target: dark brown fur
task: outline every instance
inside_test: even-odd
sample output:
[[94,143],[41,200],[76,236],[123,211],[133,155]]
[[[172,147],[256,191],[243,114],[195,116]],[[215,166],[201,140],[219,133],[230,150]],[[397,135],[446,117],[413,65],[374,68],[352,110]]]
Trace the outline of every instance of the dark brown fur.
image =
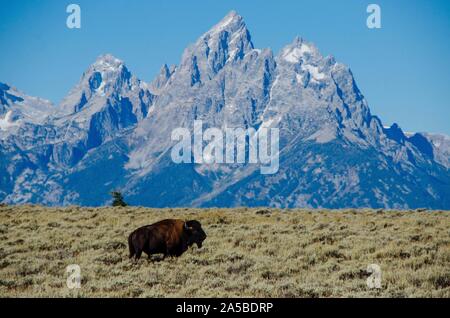
[[128,239],[130,255],[131,259],[134,255],[137,260],[141,257],[143,251],[150,257],[151,254],[164,254],[164,256],[180,256],[191,246],[195,243],[201,249],[202,243],[207,237],[199,222],[194,220],[185,222],[181,220],[171,219],[167,219],[137,229],[130,234]]

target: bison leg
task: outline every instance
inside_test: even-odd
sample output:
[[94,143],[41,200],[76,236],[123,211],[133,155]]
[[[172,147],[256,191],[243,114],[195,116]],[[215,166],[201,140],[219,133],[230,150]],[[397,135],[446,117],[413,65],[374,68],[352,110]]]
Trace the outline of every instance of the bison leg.
[[135,254],[135,250],[134,245],[132,239],[132,235],[130,235],[128,239],[129,251],[129,258],[132,258]]
[[142,254],[142,250],[138,249],[137,251],[136,249],[135,258],[137,260],[139,260]]
[[163,259],[164,259],[168,256],[171,256],[172,254],[168,247],[167,246],[166,251],[163,255]]

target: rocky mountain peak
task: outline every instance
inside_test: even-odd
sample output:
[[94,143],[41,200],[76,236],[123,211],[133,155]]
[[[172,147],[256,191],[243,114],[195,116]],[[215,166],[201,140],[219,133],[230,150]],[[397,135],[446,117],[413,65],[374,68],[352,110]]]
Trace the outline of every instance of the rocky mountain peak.
[[99,55],[95,62],[95,63],[91,65],[98,70],[106,70],[113,71],[118,69],[123,66],[124,66],[124,62],[110,54]]
[[104,104],[107,99],[113,97],[119,93],[130,90],[138,90],[141,85],[139,80],[132,75],[125,65],[124,62],[110,54],[106,54],[98,57],[94,63],[84,72],[79,82],[69,93],[61,103],[58,115],[63,116],[77,113],[85,109],[88,104]]
[[184,74],[183,81],[187,82],[192,86],[199,83],[203,83],[213,77],[228,63],[232,63],[243,59],[245,55],[254,49],[250,34],[242,17],[233,10],[217,24],[204,34],[192,45],[186,49],[183,55],[180,70],[180,74]]
[[298,36],[294,38],[293,42],[283,48],[281,52],[280,60],[284,61],[288,63],[295,64],[307,62],[312,61],[318,61],[323,59],[323,57],[318,50],[314,44],[306,41]]
[[169,68],[168,64],[164,64],[161,68],[156,78],[151,82],[150,87],[153,92],[158,93],[167,83],[177,68],[173,65]]
[[5,83],[0,83],[0,130],[7,131],[11,128],[18,127],[24,123],[40,123],[54,110],[53,105],[50,101],[40,98],[29,96],[9,85]]

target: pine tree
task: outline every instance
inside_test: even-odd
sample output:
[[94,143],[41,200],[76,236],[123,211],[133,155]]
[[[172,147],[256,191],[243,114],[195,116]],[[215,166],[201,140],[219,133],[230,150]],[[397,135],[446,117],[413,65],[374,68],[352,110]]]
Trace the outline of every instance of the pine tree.
[[121,192],[117,191],[113,191],[112,193],[111,191],[112,198],[113,196],[113,201],[112,206],[117,207],[117,206],[122,207],[124,207],[128,205],[124,200],[122,195]]

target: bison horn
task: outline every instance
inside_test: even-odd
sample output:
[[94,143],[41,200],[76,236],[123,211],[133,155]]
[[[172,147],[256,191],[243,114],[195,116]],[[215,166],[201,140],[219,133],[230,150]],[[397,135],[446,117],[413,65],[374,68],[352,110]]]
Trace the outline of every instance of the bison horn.
[[187,230],[193,230],[193,228],[188,226],[186,221],[184,224],[184,228]]

